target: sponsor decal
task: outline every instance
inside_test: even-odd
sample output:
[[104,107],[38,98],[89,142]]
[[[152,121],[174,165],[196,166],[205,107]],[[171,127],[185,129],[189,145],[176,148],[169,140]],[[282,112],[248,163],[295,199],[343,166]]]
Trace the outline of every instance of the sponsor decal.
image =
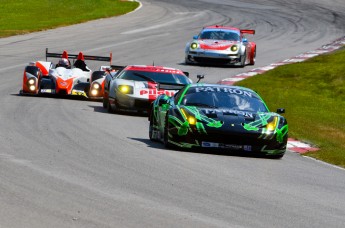
[[240,150],[251,151],[252,149],[250,145],[243,145],[229,144],[219,143],[211,142],[207,142],[203,141],[201,144],[202,147],[213,148],[222,148],[234,150]]
[[80,90],[72,90],[72,95],[76,95],[83,96],[87,97],[86,93],[84,91]]
[[196,92],[221,92],[233,94],[241,95],[249,97],[251,97],[253,96],[251,92],[239,89],[228,88],[218,87],[196,87]]
[[206,115],[211,114],[223,113],[224,114],[230,114],[241,115],[245,117],[252,118],[254,118],[254,114],[250,112],[240,111],[241,110],[224,109],[206,109],[208,108],[204,109],[203,110]]
[[175,91],[161,90],[158,91],[157,89],[143,89],[139,91],[139,94],[142,95],[148,94],[149,95],[156,95],[156,96],[160,95],[165,94],[169,96],[173,96],[175,93]]
[[40,92],[43,93],[51,93],[54,91],[51,89],[41,89]]

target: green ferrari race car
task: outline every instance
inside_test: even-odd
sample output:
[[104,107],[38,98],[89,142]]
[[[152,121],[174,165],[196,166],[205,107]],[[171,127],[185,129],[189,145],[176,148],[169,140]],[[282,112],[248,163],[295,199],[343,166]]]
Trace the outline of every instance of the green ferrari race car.
[[239,151],[247,153],[259,153],[269,157],[280,158],[285,154],[288,136],[288,129],[287,120],[279,114],[286,112],[283,108],[278,109],[276,113],[270,111],[260,96],[252,90],[244,87],[214,84],[197,83],[184,86],[178,93],[170,97],[165,94],[160,95],[152,104],[151,111],[149,117],[149,138],[153,141],[160,141],[164,143],[166,147],[192,148],[217,149],[233,151]]

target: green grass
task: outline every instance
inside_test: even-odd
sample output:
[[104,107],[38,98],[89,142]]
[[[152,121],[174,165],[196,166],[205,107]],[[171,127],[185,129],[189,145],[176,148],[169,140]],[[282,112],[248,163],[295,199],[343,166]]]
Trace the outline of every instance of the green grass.
[[248,87],[253,89],[259,93],[272,111],[276,111],[276,109],[282,107],[286,109],[286,116],[289,126],[289,137],[295,138],[309,143],[320,148],[318,152],[310,152],[305,155],[307,155],[345,168],[345,49],[341,49],[333,53],[321,55],[301,63],[284,65],[268,72],[236,83],[238,85]]
[[96,19],[110,17],[120,15],[131,11],[138,7],[139,3],[137,2],[118,0],[81,0],[77,1],[63,0],[0,0],[0,37],[3,37],[43,30],[74,24]]

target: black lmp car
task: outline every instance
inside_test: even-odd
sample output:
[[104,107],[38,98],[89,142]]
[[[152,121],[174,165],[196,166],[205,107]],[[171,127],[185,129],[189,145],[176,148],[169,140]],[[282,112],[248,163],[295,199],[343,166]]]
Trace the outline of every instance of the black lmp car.
[[270,112],[265,103],[259,95],[252,90],[243,87],[213,84],[207,84],[199,83],[187,85],[173,96],[161,95],[154,101],[149,118],[150,123],[149,132],[150,139],[154,141],[162,141],[166,147],[195,148],[217,149],[234,151],[251,152],[259,153],[274,158],[281,158],[285,154],[288,136],[288,127],[286,119],[278,113],[284,113],[285,109],[278,109],[276,113]]

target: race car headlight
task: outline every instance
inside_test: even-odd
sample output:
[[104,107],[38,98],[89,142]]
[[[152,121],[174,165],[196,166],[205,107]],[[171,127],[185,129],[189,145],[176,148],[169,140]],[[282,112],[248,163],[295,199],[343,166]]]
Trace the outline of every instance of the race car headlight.
[[192,44],[191,42],[190,48],[192,49],[196,49],[198,46],[199,45],[195,42],[193,42]]
[[118,88],[119,91],[124,94],[133,94],[133,87],[128,85],[119,85]]
[[97,83],[95,83],[92,85],[92,89],[94,89],[98,90],[100,87],[101,86]]
[[269,131],[274,131],[276,129],[278,121],[278,117],[276,116],[274,117],[273,117],[272,121],[268,122],[266,126],[266,129]]
[[99,93],[98,92],[96,89],[92,89],[91,92],[92,95],[95,96]]
[[33,91],[37,88],[36,87],[35,85],[31,85],[30,87],[29,85],[29,89],[32,91]]
[[190,125],[196,125],[197,121],[197,120],[194,115],[192,115],[187,111],[182,108],[181,107],[181,111],[183,115]]
[[34,85],[35,84],[35,80],[32,78],[28,80],[28,84],[30,85]]
[[234,46],[231,46],[230,50],[234,52],[236,52],[238,50],[238,46],[236,45],[232,45]]

